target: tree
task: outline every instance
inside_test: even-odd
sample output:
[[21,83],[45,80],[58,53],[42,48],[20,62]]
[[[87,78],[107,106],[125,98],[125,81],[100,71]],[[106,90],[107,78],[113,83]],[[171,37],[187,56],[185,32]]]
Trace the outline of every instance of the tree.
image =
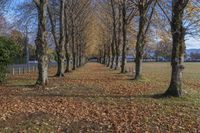
[[0,83],[1,83],[5,80],[7,69],[6,71],[8,64],[9,66],[10,62],[11,64],[15,56],[19,54],[19,47],[9,38],[4,37],[0,37],[0,63],[1,61],[0,66]]
[[142,68],[142,61],[144,52],[144,48],[146,43],[146,36],[150,26],[152,17],[154,12],[157,1],[155,0],[140,0],[136,3],[137,9],[138,7],[139,17],[139,23],[137,39],[136,46],[136,50],[135,67],[135,80],[139,80],[141,78]]
[[34,0],[34,2],[36,6],[38,13],[38,29],[37,36],[35,41],[36,47],[36,51],[38,63],[38,78],[36,84],[44,86],[48,84],[48,55],[47,51],[48,49],[48,45],[46,40],[47,36],[46,24],[47,20],[47,8],[48,0]]
[[[65,18],[65,2],[67,1],[63,0],[60,0],[59,22],[59,29],[60,27],[59,34],[59,39],[57,39],[56,32],[56,24],[54,24],[53,16],[50,10],[50,8],[48,5],[48,12],[50,20],[51,26],[52,31],[51,29],[51,31],[53,36],[56,47],[57,59],[58,59],[57,62],[57,72],[56,76],[59,77],[63,77],[64,75],[65,68],[63,67],[65,67],[64,63],[65,59],[65,46],[66,36],[65,31],[66,33],[65,29],[66,31],[65,23],[66,19]],[[53,4],[55,3],[53,0]]]
[[127,46],[127,33],[128,27],[132,20],[135,16],[136,14],[136,10],[135,6],[133,6],[131,1],[127,0],[122,0],[121,6],[122,4],[122,11],[121,9],[122,13],[122,39],[123,37],[122,42],[123,40],[122,45],[122,58],[121,69],[121,73],[124,73],[125,71],[126,56]]
[[86,47],[85,40],[85,36],[87,36],[86,32],[88,27],[89,21],[90,23],[89,19],[91,12],[90,8],[91,4],[91,0],[79,0],[81,1],[75,0],[68,0],[66,3],[65,13],[67,22],[66,24],[67,29],[66,34],[67,37],[65,45],[66,45],[65,48],[68,51],[67,56],[69,56],[69,48],[71,49],[72,59],[72,70],[74,70],[82,64],[84,64],[82,59],[84,55],[85,54],[83,54]]
[[117,32],[117,36],[116,49],[115,47],[116,51],[115,50],[116,54],[116,62],[115,65],[116,63],[115,68],[116,71],[119,65],[119,61],[120,53],[121,53],[120,48],[122,40],[122,7],[120,1],[118,1],[118,19]]
[[116,56],[116,52],[115,49],[117,44],[116,27],[117,29],[116,24],[116,13],[115,6],[116,4],[114,0],[110,0],[111,7],[112,11],[112,16],[113,30],[112,37],[111,48],[111,52],[112,56],[111,59],[111,63],[110,68],[112,69],[114,66],[114,61]]
[[172,70],[170,86],[169,87],[165,93],[165,95],[174,96],[181,96],[182,94],[182,72],[184,68],[184,66],[182,65],[184,61],[185,41],[185,29],[183,23],[184,10],[186,7],[189,1],[190,0],[174,0],[176,1],[172,1],[172,17],[171,28],[173,43],[172,55],[171,62]]
[[25,63],[26,61],[27,49],[26,42],[26,38],[20,31],[16,30],[12,30],[11,33],[11,39],[19,46],[20,50],[20,56],[19,54],[17,61],[19,61],[15,63]]
[[171,42],[171,40],[166,42],[167,41],[162,41],[164,40],[160,41],[157,43],[157,44],[155,52],[156,59],[158,62],[159,57],[162,57],[168,60],[170,60],[171,56],[172,47]]
[[[188,35],[190,36],[194,36],[199,35],[199,28],[198,28],[200,24],[199,3],[200,5],[199,1],[179,0],[174,0],[176,1],[166,2],[160,1],[158,4],[163,13],[168,21],[171,27],[172,41],[172,45],[171,66],[172,67],[171,78],[170,84],[167,90],[164,94],[164,95],[169,96],[174,96],[178,97],[182,95],[182,73],[184,69],[183,63],[184,61],[184,55],[186,47],[185,44],[185,39]],[[168,8],[164,8],[166,7],[165,5],[169,6],[168,7],[172,6],[172,10]],[[169,16],[169,12],[171,12],[171,19]]]

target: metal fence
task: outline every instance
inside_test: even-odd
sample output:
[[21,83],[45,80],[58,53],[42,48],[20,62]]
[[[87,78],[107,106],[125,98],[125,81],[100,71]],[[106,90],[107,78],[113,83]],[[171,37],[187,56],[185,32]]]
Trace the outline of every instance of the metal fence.
[[[13,75],[18,75],[27,73],[36,72],[38,71],[38,64],[36,63],[32,63],[28,64],[17,64],[9,65],[7,69],[7,73]],[[57,63],[49,63],[49,68],[52,68],[57,66]]]

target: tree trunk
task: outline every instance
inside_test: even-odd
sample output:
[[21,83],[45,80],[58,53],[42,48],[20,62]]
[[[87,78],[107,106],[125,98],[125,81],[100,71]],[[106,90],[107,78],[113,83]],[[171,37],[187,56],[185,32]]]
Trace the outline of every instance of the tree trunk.
[[63,77],[64,75],[64,71],[65,67],[64,69],[65,53],[65,45],[66,41],[65,30],[66,32],[65,27],[66,29],[65,20],[66,20],[65,17],[65,4],[64,0],[60,0],[60,6],[61,4],[60,11],[60,36],[59,40],[57,39],[56,34],[56,26],[53,21],[53,17],[49,8],[48,9],[49,16],[51,25],[51,31],[53,35],[55,44],[56,46],[56,51],[58,60],[57,63],[58,67],[57,65],[57,71],[56,76],[59,77]]
[[47,7],[47,0],[40,0],[40,2],[36,3],[38,12],[38,30],[37,37],[35,42],[36,46],[36,51],[38,62],[38,78],[36,83],[37,85],[41,85],[43,86],[47,85],[48,81],[48,56],[47,52],[48,46],[46,39],[47,34],[46,31],[46,25]]
[[186,6],[188,2],[187,0],[186,1],[182,0],[175,0],[177,1],[173,1],[172,5],[173,5],[172,11],[173,13],[172,17],[171,28],[173,43],[172,55],[171,62],[172,69],[171,76],[171,80],[170,85],[168,89],[165,93],[166,96],[174,96],[178,97],[182,95],[182,72],[184,68],[183,64],[184,60],[185,42],[185,29],[183,23],[183,19],[184,9]]
[[142,67],[142,53],[141,52],[143,51],[137,50],[136,54],[135,65],[135,80],[137,80],[141,79]]
[[115,70],[117,70],[119,65],[119,52],[116,53],[115,64]]
[[72,54],[72,66],[73,64],[72,69],[72,70],[76,70],[76,53],[74,51]]
[[147,22],[146,13],[147,11],[142,8],[144,7],[141,7],[140,12],[139,25],[139,29],[137,37],[136,47],[136,51],[135,66],[135,80],[137,80],[141,79],[142,67],[143,54],[145,42],[146,37],[145,30],[145,26]]
[[106,64],[106,47],[104,43],[103,56],[103,64]]
[[110,67],[111,69],[114,68],[114,63],[116,55],[115,46],[117,45],[117,41],[116,38],[117,40],[116,35],[116,13],[114,5],[115,5],[115,1],[113,0],[111,0],[112,13],[113,25],[113,33],[111,47],[112,56],[111,61],[111,66]]
[[122,27],[122,9],[120,3],[118,8],[119,12],[118,10],[119,14],[118,12],[119,16],[118,20],[119,18],[118,27],[118,35],[116,47],[116,64],[115,69],[116,71],[119,65],[120,50],[121,42]]
[[121,69],[121,73],[125,73],[125,64],[126,56],[127,42],[127,28],[126,13],[126,6],[124,1],[123,3],[122,7],[123,5],[122,12],[122,20],[123,18],[122,25],[123,39],[122,52],[122,56]]
[[81,46],[80,44],[79,53],[79,67],[83,66],[82,65],[82,56],[81,52],[82,48],[81,50]]
[[110,68],[112,69],[114,67],[115,53],[114,42],[112,42],[111,45],[111,51],[112,55],[111,60],[111,64]]
[[108,53],[107,58],[108,62],[107,63],[107,67],[109,67],[111,63],[110,57],[110,53],[111,49],[110,51],[110,46],[108,46],[108,50],[107,55]]
[[70,55],[68,51],[68,48],[66,51],[66,66],[65,73],[71,72],[70,71]]
[[71,72],[70,71],[70,60],[69,45],[69,28],[68,30],[69,27],[68,26],[67,11],[65,6],[64,17],[65,15],[65,24],[64,22],[65,26],[65,38],[66,36],[65,43],[65,50],[66,64],[65,73]]
[[71,32],[72,36],[72,63],[73,67],[72,65],[72,70],[76,70],[76,57],[75,44],[75,40],[74,31],[74,27],[72,24],[72,34]]
[[79,45],[77,41],[76,50],[76,68],[80,67],[79,66]]
[[65,67],[65,62],[64,64],[65,58],[65,42],[66,44],[65,40],[66,42],[65,29],[66,31],[65,26],[65,4],[64,0],[60,0],[61,7],[60,8],[60,36],[59,45],[57,51],[58,49],[57,55],[58,53],[58,65],[57,72],[56,76],[61,77],[65,76],[64,75]]
[[64,53],[63,49],[62,51],[60,50],[58,50],[57,55],[58,57],[57,66],[58,64],[57,68],[57,72],[56,76],[59,77],[64,77],[65,65],[65,61],[64,63],[65,59]]

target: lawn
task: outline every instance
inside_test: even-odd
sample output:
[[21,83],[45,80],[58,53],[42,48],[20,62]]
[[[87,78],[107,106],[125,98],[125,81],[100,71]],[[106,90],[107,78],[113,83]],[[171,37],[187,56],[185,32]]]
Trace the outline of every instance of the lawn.
[[[158,98],[154,95],[164,93],[169,84],[170,78],[170,63],[144,63],[143,70],[143,77],[141,81],[136,81],[132,80],[132,73],[122,74],[115,70],[111,70],[100,64],[94,63],[89,63],[75,71],[65,75],[65,77],[60,79],[53,77],[55,70],[53,69],[49,70],[50,74],[48,87],[45,89],[35,88],[34,85],[37,75],[32,73],[10,77],[7,83],[1,86],[0,87],[0,132],[55,132],[75,132],[101,132],[105,133],[110,132],[159,132],[200,132],[200,63],[186,63],[184,73],[184,83],[183,88],[184,96],[180,98]],[[127,65],[127,69],[133,69],[134,65],[131,63]]]

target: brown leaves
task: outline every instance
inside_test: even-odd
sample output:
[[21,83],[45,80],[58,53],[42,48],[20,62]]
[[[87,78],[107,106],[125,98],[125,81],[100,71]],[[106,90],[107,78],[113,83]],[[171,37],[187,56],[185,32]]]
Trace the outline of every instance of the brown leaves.
[[[125,75],[120,74],[116,71],[110,70],[99,64],[87,64],[87,65],[72,73],[66,74],[65,77],[60,79],[52,77],[50,79],[50,84],[46,90],[40,90],[30,86],[26,86],[37,76],[35,74],[23,75],[11,79],[12,85],[9,82],[9,85],[0,87],[1,96],[0,97],[0,131],[4,132],[8,131],[31,132],[35,131],[38,132],[108,132],[173,132],[194,132],[199,130],[200,125],[200,106],[197,104],[200,100],[188,97],[181,99],[153,99],[150,94],[155,94],[159,91],[165,88],[167,79],[157,75],[165,75],[165,72],[163,72],[154,66],[148,65],[148,71],[145,71],[147,79],[138,82],[131,80]],[[49,71],[53,75],[55,71],[53,69]],[[153,77],[159,82],[150,79]]]

